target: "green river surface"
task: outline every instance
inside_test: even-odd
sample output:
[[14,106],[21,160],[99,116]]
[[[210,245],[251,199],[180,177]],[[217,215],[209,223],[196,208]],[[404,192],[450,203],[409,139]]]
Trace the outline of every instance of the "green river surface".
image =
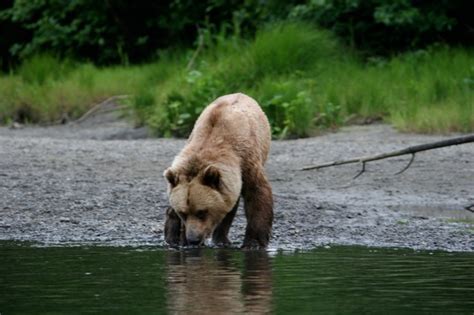
[[119,247],[35,247],[0,241],[0,315],[19,314],[203,314],[266,313],[289,314],[418,314],[474,314],[474,253],[457,253],[351,247],[335,247],[296,252],[266,251],[245,251],[226,249],[167,250],[150,247],[141,248]]

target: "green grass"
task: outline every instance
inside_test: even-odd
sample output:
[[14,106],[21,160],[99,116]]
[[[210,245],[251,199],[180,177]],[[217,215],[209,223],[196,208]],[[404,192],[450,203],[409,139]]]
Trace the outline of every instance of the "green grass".
[[130,94],[137,124],[146,124],[159,135],[172,136],[184,136],[188,134],[195,120],[206,105],[218,96],[239,91],[253,96],[267,113],[275,137],[303,137],[319,130],[341,126],[348,117],[381,118],[403,131],[432,133],[469,132],[474,130],[474,53],[466,49],[438,47],[401,55],[388,60],[375,59],[364,63],[339,43],[330,33],[297,23],[273,25],[258,32],[254,40],[248,41],[234,37],[227,38],[221,35],[207,38],[203,49],[189,70],[187,66],[193,51],[172,51],[162,54],[157,62],[139,66],[98,68],[90,64],[78,64],[71,61],[60,61],[49,56],[38,56],[25,62],[16,72],[0,77],[0,123],[18,120],[35,123],[56,121],[66,114],[71,118],[78,117],[96,103],[112,95]]
[[[321,88],[325,91],[320,94],[319,102],[324,103],[329,101],[340,105],[344,114],[356,114],[364,116],[381,116],[401,130],[418,132],[439,133],[454,131],[468,132],[474,130],[474,55],[469,51],[444,47],[440,47],[423,52],[406,54],[392,59],[385,63],[377,65],[353,65],[343,64],[334,71],[330,81],[326,81]],[[343,90],[340,85],[344,86]]]
[[[54,122],[66,115],[71,119],[77,118],[97,103],[113,95],[133,95],[137,105],[137,116],[141,105],[142,107],[146,102],[154,104],[154,100],[145,101],[143,95],[153,90],[153,86],[159,84],[170,75],[174,68],[173,61],[154,63],[141,66],[98,68],[90,64],[75,64],[69,61],[59,61],[51,62],[51,57],[34,57],[32,62],[25,62],[16,73],[0,76],[0,123],[6,123],[13,120],[29,123],[45,123]],[[50,72],[46,71],[47,67],[53,70]],[[44,65],[38,62],[44,60]]]

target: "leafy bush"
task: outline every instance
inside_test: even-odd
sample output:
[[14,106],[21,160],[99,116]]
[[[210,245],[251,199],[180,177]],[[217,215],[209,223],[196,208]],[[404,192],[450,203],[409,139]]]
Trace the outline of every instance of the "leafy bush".
[[263,3],[259,0],[248,0],[243,2],[238,0],[207,0],[201,1],[181,0],[105,1],[83,0],[67,1],[55,0],[15,1],[3,1],[0,5],[0,38],[1,62],[5,68],[12,62],[46,52],[52,53],[61,57],[90,61],[100,65],[138,63],[156,58],[158,50],[182,46],[190,47],[194,42],[200,29],[224,30],[229,33],[241,36],[252,35],[263,21],[268,21],[277,16],[284,16],[292,2],[287,3],[277,0],[270,0]]
[[[189,134],[194,122],[205,106],[220,95],[241,91],[250,94],[259,101],[267,114],[272,125],[273,135],[280,137],[307,135],[312,125],[312,120],[315,107],[311,100],[308,81],[299,78],[319,69],[321,65],[335,59],[337,55],[337,43],[328,33],[316,30],[307,24],[297,23],[287,23],[285,24],[275,24],[258,32],[254,41],[247,43],[233,39],[218,39],[219,44],[209,48],[210,54],[205,53],[196,69],[190,71],[168,91],[158,90],[163,103],[157,107],[148,122],[159,134],[183,136]],[[235,49],[228,49],[231,45]]]
[[98,65],[138,63],[155,59],[159,50],[174,47],[189,47],[194,43],[199,33],[209,31],[250,39],[267,23],[273,23],[291,18],[297,21],[310,21],[333,31],[340,36],[351,46],[370,54],[391,54],[408,49],[423,48],[435,42],[453,43],[472,46],[474,42],[472,33],[474,16],[470,1],[450,0],[433,1],[387,0],[265,0],[228,1],[216,0],[193,1],[189,0],[97,1],[87,0],[63,1],[59,0],[9,0],[0,3],[0,62],[5,70],[12,62],[46,52],[62,57],[91,61]]
[[272,134],[277,137],[281,138],[292,137],[302,137],[307,136],[312,124],[315,108],[313,101],[310,94],[311,90],[310,82],[296,79],[290,80],[286,79],[275,80],[268,77],[260,83],[254,94],[255,97],[259,102],[267,116],[272,127]]
[[218,96],[222,94],[224,89],[223,83],[216,78],[210,75],[204,75],[200,71],[194,70],[187,73],[185,79],[179,81],[177,85],[165,96],[163,104],[157,106],[152,116],[148,121],[151,127],[155,129],[157,133],[167,136],[187,136],[191,131],[195,121],[206,105],[207,105]]
[[423,48],[436,42],[454,43],[472,46],[474,42],[472,32],[474,17],[474,11],[470,8],[471,4],[467,1],[453,1],[445,0],[439,1],[381,0],[312,0],[302,4],[296,5],[291,11],[289,16],[293,19],[311,21],[331,30],[343,38],[349,46],[361,50],[369,55],[380,54],[384,55],[391,54],[409,49]]

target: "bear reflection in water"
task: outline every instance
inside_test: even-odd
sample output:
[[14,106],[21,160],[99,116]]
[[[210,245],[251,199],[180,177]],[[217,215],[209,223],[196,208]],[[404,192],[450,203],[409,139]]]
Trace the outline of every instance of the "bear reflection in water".
[[229,250],[206,251],[201,249],[194,249],[183,251],[170,251],[166,253],[167,269],[166,275],[167,295],[167,306],[170,313],[201,314],[257,313],[267,313],[271,312],[272,292],[272,277],[270,260],[266,251],[249,251],[243,252],[244,257],[243,266],[238,259],[239,255],[235,255]]

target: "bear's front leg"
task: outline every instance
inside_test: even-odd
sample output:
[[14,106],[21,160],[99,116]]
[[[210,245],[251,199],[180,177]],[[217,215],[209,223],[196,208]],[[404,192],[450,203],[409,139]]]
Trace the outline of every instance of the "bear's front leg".
[[270,238],[273,218],[273,206],[272,189],[263,171],[263,167],[248,176],[244,180],[243,194],[245,207],[245,212],[247,220],[247,225],[243,248],[263,248],[267,246]]
[[222,246],[226,247],[230,245],[230,242],[228,238],[228,234],[229,230],[234,218],[239,205],[240,198],[239,198],[233,208],[224,218],[214,231],[212,237],[213,242],[215,245]]
[[166,216],[164,228],[165,240],[170,246],[183,246],[186,242],[184,225],[181,220],[172,208],[168,207],[166,211]]

